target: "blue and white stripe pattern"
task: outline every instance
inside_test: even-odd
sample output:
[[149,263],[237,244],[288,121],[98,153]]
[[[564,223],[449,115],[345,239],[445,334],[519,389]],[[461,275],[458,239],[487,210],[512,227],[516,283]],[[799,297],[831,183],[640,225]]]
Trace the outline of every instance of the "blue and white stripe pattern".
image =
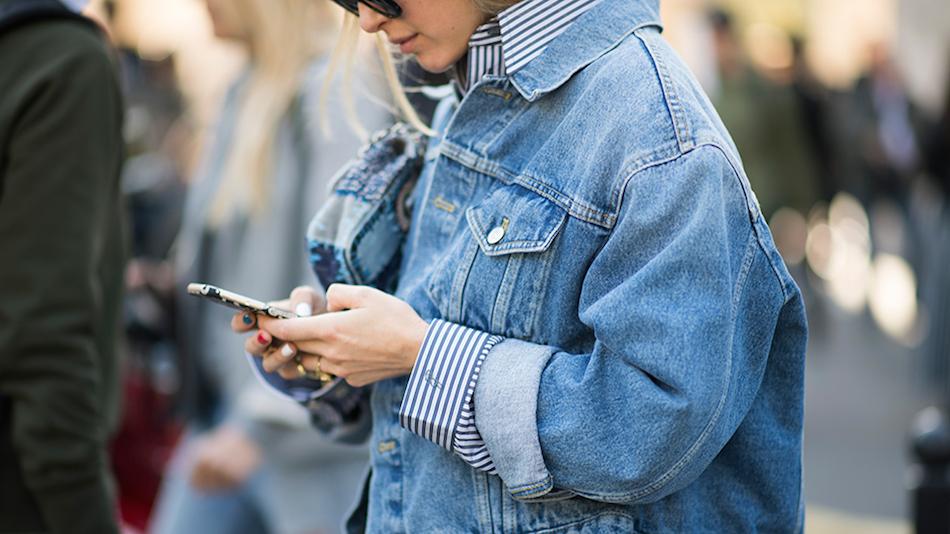
[[525,0],[501,12],[498,17],[504,42],[503,46],[506,63],[506,71],[508,75],[514,74],[543,52],[549,43],[566,30],[575,20],[602,0]]
[[469,50],[467,56],[467,76],[463,83],[465,87],[470,87],[486,75],[505,75],[505,66],[502,50],[502,41],[501,28],[498,17],[494,17],[479,27],[469,40]]
[[494,474],[495,470],[488,452],[475,426],[472,399],[481,364],[489,350],[504,338],[445,321],[433,320],[430,325],[409,381],[400,411],[400,424],[406,429],[458,454],[472,466]]
[[479,27],[470,39],[467,60],[466,78],[463,82],[463,91],[471,87],[486,75],[513,75],[544,51],[549,43],[568,28],[575,20],[602,0],[524,0],[506,9]]
[[[467,395],[461,411],[458,426],[453,444],[453,451],[471,466],[492,474],[498,474],[488,450],[482,438],[475,425],[474,414],[471,398],[474,387],[473,381],[471,390]],[[476,380],[481,361],[489,349],[485,349],[475,370]]]

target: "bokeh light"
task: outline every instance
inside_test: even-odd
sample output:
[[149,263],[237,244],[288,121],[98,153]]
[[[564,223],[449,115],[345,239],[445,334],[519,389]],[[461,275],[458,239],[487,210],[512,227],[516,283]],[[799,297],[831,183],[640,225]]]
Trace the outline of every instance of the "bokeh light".
[[[818,278],[819,286],[838,307],[852,314],[862,313],[867,305],[875,322],[888,336],[905,345],[912,346],[918,344],[921,336],[921,315],[917,298],[917,281],[913,269],[904,258],[894,252],[879,252],[872,257],[872,242],[868,215],[858,200],[848,193],[838,193],[826,210],[821,204],[813,210],[808,227],[805,250],[808,266]],[[889,235],[885,249],[900,249],[894,229],[883,228],[874,232],[878,235]],[[882,226],[893,219],[889,206],[878,210],[877,219]],[[787,213],[777,216],[776,234],[783,237],[786,231],[782,228],[790,223],[781,220],[788,217]],[[782,242],[782,237],[776,237],[776,243]]]
[[806,243],[806,254],[809,266],[824,282],[824,289],[832,300],[843,309],[851,313],[860,313],[867,302],[867,292],[871,274],[871,245],[868,218],[861,204],[851,194],[839,193],[834,197],[827,211],[827,220],[819,215],[812,223]]
[[802,262],[805,256],[808,233],[808,228],[806,220],[798,211],[785,207],[776,211],[769,222],[774,241],[786,264],[791,265],[797,265]]
[[874,259],[868,298],[869,307],[873,317],[880,328],[894,339],[910,344],[915,342],[913,336],[917,317],[916,278],[912,269],[906,260],[896,255],[881,252]]

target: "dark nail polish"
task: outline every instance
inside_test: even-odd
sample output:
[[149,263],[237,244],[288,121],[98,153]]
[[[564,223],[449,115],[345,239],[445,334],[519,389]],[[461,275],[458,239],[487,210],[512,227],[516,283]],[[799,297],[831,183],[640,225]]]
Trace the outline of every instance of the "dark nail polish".
[[244,324],[249,325],[253,324],[254,320],[251,314],[250,313],[246,313],[243,317],[242,319],[244,323]]

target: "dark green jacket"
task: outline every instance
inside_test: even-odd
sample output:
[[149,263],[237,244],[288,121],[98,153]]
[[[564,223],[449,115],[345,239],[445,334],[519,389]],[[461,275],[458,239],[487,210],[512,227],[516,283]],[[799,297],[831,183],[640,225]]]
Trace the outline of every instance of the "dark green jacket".
[[125,244],[119,174],[123,155],[121,98],[111,58],[100,35],[90,26],[67,20],[46,20],[21,26],[0,35],[0,406],[0,532],[115,533],[115,502],[110,492],[106,449],[110,425],[116,420],[118,371],[115,344],[123,280]]

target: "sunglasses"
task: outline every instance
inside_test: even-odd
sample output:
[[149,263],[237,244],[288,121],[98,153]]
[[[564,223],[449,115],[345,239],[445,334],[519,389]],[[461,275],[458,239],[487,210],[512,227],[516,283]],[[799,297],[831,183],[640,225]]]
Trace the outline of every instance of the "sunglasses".
[[401,8],[394,0],[333,0],[339,5],[352,14],[358,15],[358,2],[362,2],[367,6],[378,13],[390,18],[398,18],[403,13]]

